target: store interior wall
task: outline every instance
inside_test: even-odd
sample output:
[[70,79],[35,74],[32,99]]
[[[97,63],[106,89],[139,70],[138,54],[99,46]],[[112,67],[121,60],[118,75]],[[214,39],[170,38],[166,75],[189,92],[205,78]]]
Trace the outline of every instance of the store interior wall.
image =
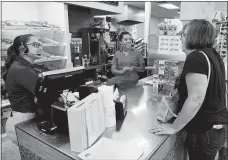
[[120,1],[118,1],[118,6],[102,2],[103,1],[87,1],[89,2],[83,1],[68,1],[64,3],[70,4],[74,6],[80,6],[84,8],[91,8],[92,10],[94,9],[99,11],[116,13],[117,14],[122,12],[123,10],[124,2]]
[[[59,26],[64,27],[64,4],[59,2],[6,2],[2,2],[3,7],[2,8],[2,20],[14,20],[23,21],[21,20],[30,21],[34,21],[38,20],[43,21],[48,21],[48,22]],[[68,12],[69,10],[69,28],[70,32],[79,32],[81,28],[88,28],[90,23],[93,22],[93,18],[94,14],[92,14],[91,10],[87,8],[85,8],[69,5]],[[158,26],[157,28],[158,23],[161,23],[163,19],[153,16],[151,16],[150,29],[150,34],[158,34]],[[144,38],[144,23],[140,23],[138,24],[137,25],[137,38]],[[112,22],[111,26],[111,30],[116,31],[118,27],[121,27],[118,25],[114,23],[116,22]],[[130,30],[131,26],[123,26],[128,30]]]
[[[201,18],[206,19],[210,21],[215,17],[213,17],[213,13],[216,11],[224,11],[224,13],[227,13],[227,2],[181,2],[181,10],[180,19],[182,20],[186,20],[197,19]],[[194,12],[193,10],[194,8]],[[192,14],[189,14],[190,13]]]
[[[95,16],[92,11],[88,8],[79,7],[77,6],[70,5],[68,6],[69,20],[69,31],[72,32],[80,32],[81,28],[88,28],[90,23],[93,22],[93,16]],[[158,26],[157,28],[158,23],[160,23],[164,20],[163,18],[159,18],[152,15],[151,17],[150,28],[150,34],[158,34]],[[110,31],[117,31],[117,28],[122,27],[123,27],[127,30],[130,31],[133,26],[121,26],[116,23],[118,22],[114,20],[116,19],[112,19]],[[144,23],[135,24],[137,25],[137,39],[140,38],[144,38]],[[144,12],[144,10],[136,8],[137,7],[131,7],[135,10],[132,10],[132,12],[136,13],[140,12]]]
[[150,24],[150,34],[155,34],[156,36],[159,32],[158,28],[158,24],[162,22],[164,19],[165,18],[162,18],[156,17],[152,15],[151,17]]
[[[158,30],[158,24],[162,22],[164,19],[165,18],[160,18],[152,15],[151,17],[150,24],[150,31],[149,33],[150,35],[153,34],[157,35],[159,31]],[[137,38],[144,38],[144,30],[145,28],[144,23],[139,23],[141,24],[137,24]]]
[[137,38],[144,38],[144,31],[145,27],[144,29],[144,23],[139,23],[141,24],[137,24]]
[[228,2],[215,2],[214,6],[214,10],[217,11],[227,11],[227,8]]
[[34,2],[37,3],[39,10],[39,19],[44,21],[48,21],[49,23],[57,25],[63,28],[65,27],[64,18],[65,20],[64,9],[64,3],[60,2]]
[[69,31],[72,32],[80,32],[81,28],[89,28],[89,25],[92,21],[93,23],[93,16],[95,15],[91,14],[90,9],[86,8],[79,7],[71,5],[68,5],[68,9],[69,23]]
[[3,21],[7,20],[11,20],[24,21],[22,20],[29,21],[37,21],[38,19],[38,10],[37,3],[31,2],[2,2],[2,19]]

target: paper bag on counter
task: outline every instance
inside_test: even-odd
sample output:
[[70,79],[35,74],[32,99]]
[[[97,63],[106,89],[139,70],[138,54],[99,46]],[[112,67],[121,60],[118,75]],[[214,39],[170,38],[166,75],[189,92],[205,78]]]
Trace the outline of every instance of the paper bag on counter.
[[85,150],[93,144],[100,136],[105,130],[104,111],[101,94],[97,93],[93,93],[91,94],[74,105],[67,110],[68,118],[69,133],[70,141],[71,151],[80,152],[84,151]]

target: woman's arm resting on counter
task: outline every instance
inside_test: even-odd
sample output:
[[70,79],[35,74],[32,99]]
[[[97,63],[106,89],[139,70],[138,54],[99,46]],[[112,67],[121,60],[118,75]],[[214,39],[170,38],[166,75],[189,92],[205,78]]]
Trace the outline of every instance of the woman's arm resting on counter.
[[205,97],[208,84],[207,80],[207,76],[202,74],[194,73],[188,73],[186,76],[186,80],[188,92],[188,97],[185,102],[181,111],[179,115],[173,123],[174,124],[164,124],[157,126],[155,126],[151,129],[149,131],[156,134],[156,135],[173,134],[174,134],[181,130],[193,118],[196,114],[200,108],[203,102]]
[[200,108],[205,98],[208,84],[207,80],[207,76],[203,74],[193,73],[188,73],[185,78],[186,78],[187,89],[188,91],[188,96],[179,115],[176,119],[172,125],[172,126],[176,132],[180,131],[186,124],[192,120]]

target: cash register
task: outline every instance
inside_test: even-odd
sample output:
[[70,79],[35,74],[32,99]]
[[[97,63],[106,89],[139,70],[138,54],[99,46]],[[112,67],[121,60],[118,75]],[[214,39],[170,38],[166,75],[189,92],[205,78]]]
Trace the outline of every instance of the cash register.
[[79,89],[79,95],[78,100],[82,99],[88,95],[92,93],[91,89],[87,89],[91,92],[88,92],[86,96],[84,92],[86,91],[85,84],[87,78],[88,80],[88,74],[83,66],[79,66],[81,67],[76,67],[64,69],[45,72],[42,73],[43,77],[43,81],[36,88],[36,94],[37,102],[43,111],[43,115],[41,119],[37,124],[38,129],[44,132],[49,134],[53,134],[57,132],[61,133],[68,134],[68,130],[67,109],[76,103],[74,100],[68,100],[68,96],[73,93],[77,92]]

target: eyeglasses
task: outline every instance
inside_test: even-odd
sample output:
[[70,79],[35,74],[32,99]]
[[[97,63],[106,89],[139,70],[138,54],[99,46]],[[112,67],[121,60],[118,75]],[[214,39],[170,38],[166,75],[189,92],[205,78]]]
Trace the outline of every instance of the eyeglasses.
[[185,33],[181,33],[181,38],[184,37],[186,37],[186,34]]
[[30,43],[26,45],[31,45],[36,48],[43,47],[42,43],[38,42],[32,42],[34,43]]

